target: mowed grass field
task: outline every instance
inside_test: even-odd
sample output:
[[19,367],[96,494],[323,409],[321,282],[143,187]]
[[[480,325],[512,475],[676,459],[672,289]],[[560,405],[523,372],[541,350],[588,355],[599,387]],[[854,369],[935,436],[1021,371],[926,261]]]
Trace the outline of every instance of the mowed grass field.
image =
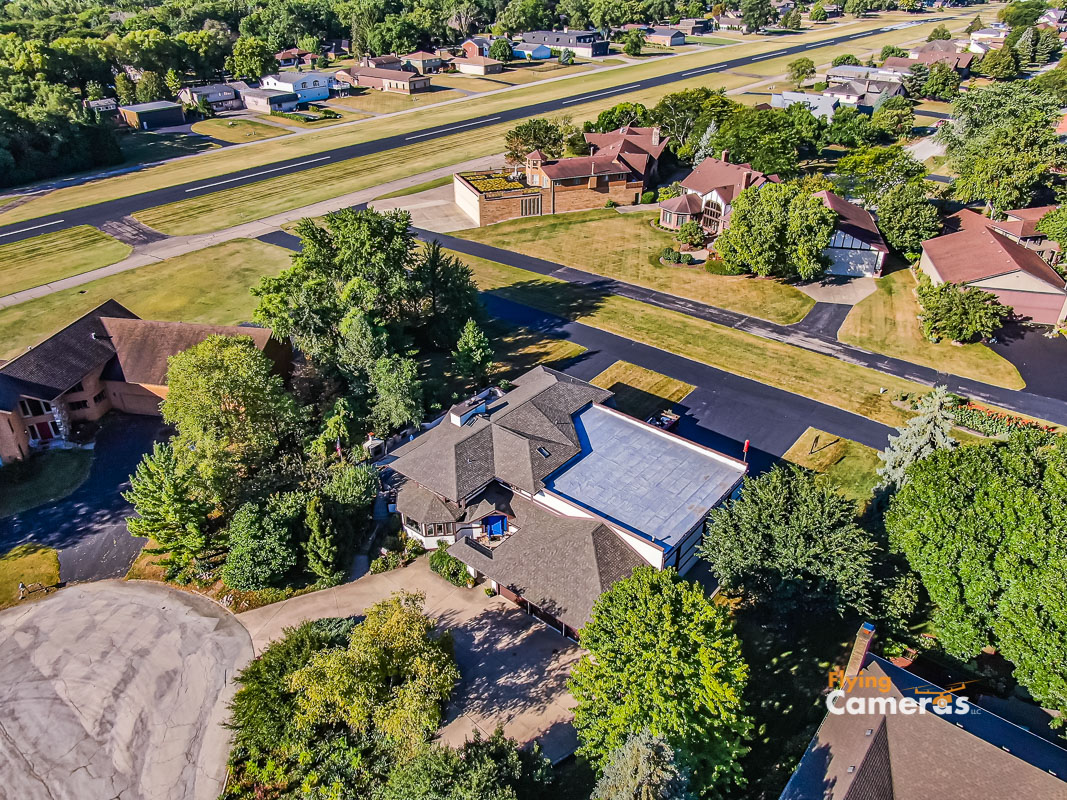
[[90,226],[78,226],[66,230],[44,234],[19,242],[0,245],[0,296],[20,291],[111,264],[121,260],[131,253],[133,248]]
[[901,426],[911,415],[891,403],[896,392],[927,392],[928,387],[784,344],[620,297],[599,295],[592,290],[501,264],[454,253],[471,267],[479,287],[498,296],[714,366],[893,426]]
[[775,281],[742,276],[713,275],[698,267],[667,266],[659,264],[659,253],[667,246],[679,247],[670,234],[651,226],[655,213],[620,213],[609,208],[543,217],[524,218],[457,232],[453,235],[542,258],[612,278],[780,323],[789,324],[801,320],[814,305],[814,300],[794,287]]
[[18,604],[18,584],[22,582],[31,588],[30,598],[41,597],[42,593],[35,584],[39,584],[44,587],[55,587],[59,582],[59,567],[58,552],[52,548],[33,543],[20,545],[0,556],[0,610]]
[[681,381],[624,361],[617,361],[590,381],[593,385],[615,392],[615,405],[620,411],[642,420],[671,407],[692,392],[695,387]]
[[784,455],[782,459],[822,474],[845,496],[859,503],[866,503],[879,481],[877,471],[882,465],[877,449],[809,427]]
[[463,93],[445,88],[440,88],[429,92],[410,95],[380,91],[372,89],[365,89],[355,92],[344,98],[336,98],[330,101],[331,106],[340,105],[352,110],[378,114],[389,113],[420,107],[464,97]]
[[1025,385],[1015,366],[982,344],[957,345],[944,341],[935,344],[923,337],[917,317],[920,309],[915,292],[918,281],[910,270],[902,269],[876,280],[878,291],[863,300],[852,309],[838,333],[838,340],[875,352],[899,358],[949,373],[1012,389],[1022,389]]
[[[195,180],[218,177],[234,171],[316,153],[336,147],[417,130],[428,124],[422,115],[408,114],[381,120],[368,120],[352,127],[342,126],[298,137],[283,137],[235,152],[215,152],[176,164],[162,164],[142,171],[58,190],[0,214],[0,226],[94,203]],[[650,59],[638,65],[580,73],[580,86],[569,80],[557,81],[476,99],[478,114],[486,114],[583,92],[595,92],[650,77],[712,65],[738,56],[773,52],[786,44],[785,40],[763,37],[726,48],[703,48],[679,57]],[[582,108],[570,107],[567,111],[575,116],[591,115],[624,99],[639,102],[653,101],[668,92],[697,85],[725,86],[732,89],[748,80],[738,75],[711,79],[705,75],[681,80],[664,87],[617,96],[605,95]],[[894,13],[789,37],[788,44],[815,43],[847,31],[856,33],[904,21],[907,15]],[[464,121],[472,116],[472,108],[464,101],[435,110],[433,125]],[[920,37],[918,27],[883,35],[896,42]],[[949,13],[929,14],[931,27]],[[782,72],[791,57],[777,58]],[[553,74],[533,72],[535,81]],[[435,142],[435,147],[443,147],[445,143]],[[821,58],[813,49],[812,58]]]
[[221,140],[234,143],[243,143],[268,139],[286,135],[291,132],[283,128],[245,119],[231,119],[213,118],[196,122],[191,126],[192,131]]
[[289,265],[291,252],[254,240],[236,240],[101,279],[0,310],[0,358],[11,358],[112,297],[144,319],[222,324],[236,324],[250,320],[256,301],[248,291],[264,275],[274,275]]

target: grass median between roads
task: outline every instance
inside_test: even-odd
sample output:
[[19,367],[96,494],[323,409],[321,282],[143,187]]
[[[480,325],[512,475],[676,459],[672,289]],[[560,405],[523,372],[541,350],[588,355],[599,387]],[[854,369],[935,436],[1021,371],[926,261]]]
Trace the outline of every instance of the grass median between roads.
[[471,266],[479,287],[502,297],[728,371],[895,427],[903,424],[911,415],[891,403],[896,393],[927,392],[928,387],[836,359],[617,296],[604,296],[591,289],[455,252],[456,256]]
[[382,200],[408,196],[433,189],[452,184],[453,180],[453,175],[447,175],[438,178],[384,194],[374,199],[377,200]]
[[118,262],[131,253],[132,248],[95,228],[86,225],[44,234],[17,242],[0,245],[0,296],[13,293]]
[[784,455],[783,459],[822,474],[839,489],[842,494],[858,503],[864,503],[869,500],[875,487],[880,480],[876,470],[883,464],[874,448],[809,427]]
[[442,87],[434,87],[430,92],[411,94],[393,93],[370,89],[364,89],[353,93],[346,97],[333,99],[330,106],[340,105],[356,111],[377,114],[391,113],[418,107],[423,107],[442,102],[461,98],[465,96],[462,92]]
[[193,124],[191,128],[193,132],[205,135],[220,140],[233,143],[243,143],[268,139],[288,135],[291,131],[278,127],[246,119],[235,119],[213,118],[199,121]]
[[14,462],[0,468],[0,517],[6,517],[66,497],[81,485],[88,477],[93,456],[92,451],[74,449],[70,450],[51,450],[36,454],[21,462]]
[[618,410],[642,420],[670,408],[689,394],[696,387],[648,369],[623,361],[617,361],[590,381],[593,385],[613,391],[615,403]]
[[31,543],[20,545],[0,556],[0,609],[7,608],[18,603],[18,585],[21,581],[30,589],[29,598],[33,598],[40,595],[43,587],[55,587],[59,582],[59,566],[58,553],[55,549]]
[[852,309],[838,333],[838,340],[870,351],[894,357],[956,375],[1011,389],[1023,389],[1025,383],[1015,366],[983,344],[954,345],[946,341],[934,343],[923,337],[917,317],[920,309],[915,293],[916,279],[909,270],[903,269],[876,280],[877,291],[863,300]]
[[[652,77],[708,66],[736,57],[770,52],[799,43],[814,44],[845,32],[858,33],[906,20],[905,15],[895,13],[844,25],[810,31],[784,39],[754,38],[741,44],[722,48],[704,48],[677,58],[660,58],[614,70],[596,70],[578,74],[581,80],[563,80],[494,95],[481,96],[435,109],[431,122],[423,114],[409,114],[293,137],[280,137],[263,144],[233,152],[216,152],[175,164],[164,164],[134,173],[58,190],[0,214],[0,226],[151,190],[207,178],[216,178],[231,172],[316,153],[346,145],[375,140],[391,135],[415,131],[430,124],[462,123],[474,115],[488,114],[584,92],[597,92]],[[592,114],[623,100],[647,102],[669,92],[695,85],[734,86],[730,79],[749,80],[738,76],[713,77],[705,73],[640,93],[610,94],[596,99],[583,109],[569,107],[568,114]],[[887,34],[895,41],[905,41],[919,36],[914,28]],[[782,55],[780,71],[794,57]],[[946,15],[936,14],[927,21],[934,23]],[[293,176],[288,186],[295,186],[301,179]],[[558,72],[545,72],[541,77],[553,78]],[[436,140],[434,148],[444,148],[446,144]]]
[[[801,320],[814,305],[814,300],[794,287],[777,281],[738,276],[709,274],[699,267],[667,266],[659,263],[659,254],[665,246],[678,247],[671,235],[651,226],[656,214],[640,212],[621,213],[609,208],[543,217],[520,218],[485,227],[459,231],[452,235],[553,261],[615,279],[786,325]],[[597,244],[589,247],[574,245],[583,242]]]
[[145,319],[216,324],[235,324],[250,320],[256,301],[248,291],[264,275],[275,275],[290,264],[290,251],[254,240],[239,239],[104,278],[0,310],[0,358],[12,358],[111,297]]

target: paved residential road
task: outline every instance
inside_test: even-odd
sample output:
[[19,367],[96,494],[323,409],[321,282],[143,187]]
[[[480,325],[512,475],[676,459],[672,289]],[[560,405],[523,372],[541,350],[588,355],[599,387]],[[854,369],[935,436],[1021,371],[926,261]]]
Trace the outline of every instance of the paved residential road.
[[831,46],[931,21],[922,19],[861,32],[849,33],[823,40],[784,46],[768,53],[733,58],[710,66],[680,70],[604,90],[586,92],[472,118],[465,122],[441,125],[254,167],[206,179],[150,191],[0,227],[0,243],[15,242],[41,234],[85,224],[98,226],[107,221],[121,218],[142,210],[197,196],[204,192],[247,185],[264,179],[296,174],[304,170],[357,157],[379,153],[417,142],[430,142],[439,137],[566,109],[572,105],[615,95],[622,101],[628,92],[663,86],[683,79],[725,71],[766,60]]

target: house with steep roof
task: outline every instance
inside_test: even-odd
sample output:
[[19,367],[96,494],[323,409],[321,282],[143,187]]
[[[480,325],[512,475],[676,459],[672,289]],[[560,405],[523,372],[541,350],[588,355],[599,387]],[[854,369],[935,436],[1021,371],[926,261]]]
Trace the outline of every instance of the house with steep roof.
[[829,244],[821,253],[829,262],[827,273],[833,275],[860,277],[880,277],[889,249],[882,236],[872,215],[865,209],[844,199],[832,192],[826,190],[814,193],[814,197],[821,199],[825,206],[836,214],[837,218],[833,235]]
[[868,651],[873,628],[865,625],[843,673],[848,682],[831,702],[836,710],[826,715],[779,800],[973,800],[989,798],[1026,798],[1052,800],[1067,798],[1067,749],[1000,716],[962,694],[961,688],[944,688]]
[[35,449],[66,443],[74,423],[96,421],[113,409],[126,413],[159,416],[159,404],[166,396],[167,359],[214,335],[247,336],[274,362],[278,373],[287,374],[291,355],[288,346],[273,339],[268,328],[204,325],[143,320],[113,299],[107,301],[35,346],[0,367],[0,464],[24,459]]
[[618,205],[632,205],[640,202],[641,194],[655,182],[658,171],[658,161],[667,145],[669,138],[661,137],[659,128],[624,127],[608,133],[585,133],[584,137],[590,148],[590,155],[564,158],[551,158],[539,150],[526,154],[521,173],[517,167],[511,175],[498,175],[499,180],[488,180],[494,173],[457,173],[454,177],[454,195],[456,204],[480,226],[508,219],[604,207],[609,200]]
[[399,57],[404,67],[415,71],[420,74],[429,74],[438,72],[445,63],[444,59],[438,54],[424,51],[417,51]]
[[492,588],[565,635],[575,639],[600,594],[641,564],[687,572],[696,562],[707,512],[737,491],[747,465],[614,410],[611,392],[544,367],[537,367],[516,379],[510,392],[488,389],[452,407],[442,418],[381,461],[396,492],[396,508],[406,533],[431,548],[444,544],[476,579],[484,578]]
[[729,152],[724,150],[720,159],[707,158],[700,162],[688,176],[681,181],[682,194],[678,197],[660,202],[660,226],[674,231],[690,220],[698,221],[709,236],[714,238],[728,227],[733,200],[745,189],[758,188],[768,181],[779,182],[778,175],[767,176],[751,167],[749,163],[737,164],[729,163]]
[[1067,281],[1048,263],[1059,259],[1059,248],[1036,229],[1037,222],[1053,207],[1008,211],[1004,221],[991,220],[978,213],[965,209],[950,217],[943,235],[924,241],[919,267],[935,284],[950,282],[975,286],[995,294],[1002,303],[1013,308],[1016,315],[1038,324],[1055,325],[1067,318]]
[[365,55],[360,59],[359,66],[367,68],[378,69],[399,70],[403,69],[403,63],[399,57],[395,54],[387,54],[375,57],[376,56]]
[[488,57],[490,48],[496,39],[506,37],[488,36],[474,36],[464,41],[460,46],[466,57],[479,56]]
[[285,68],[294,67],[299,65],[312,66],[321,57],[319,54],[308,51],[298,47],[283,49],[274,55],[280,67]]
[[190,87],[183,87],[178,94],[178,98],[186,106],[198,106],[201,101],[205,103],[215,112],[240,109],[244,106],[235,86],[227,83]]

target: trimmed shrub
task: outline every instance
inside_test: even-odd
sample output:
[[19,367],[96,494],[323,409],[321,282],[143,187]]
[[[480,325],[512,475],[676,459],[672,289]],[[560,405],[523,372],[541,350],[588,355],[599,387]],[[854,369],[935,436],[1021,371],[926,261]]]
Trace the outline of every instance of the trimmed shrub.
[[605,208],[616,208],[619,204],[615,201],[610,199],[605,203]]
[[656,193],[652,189],[643,193],[640,200],[642,204],[651,204],[656,202]]
[[429,561],[431,570],[455,586],[466,587],[471,578],[464,563],[447,552],[448,544],[440,542],[436,551],[431,554]]

